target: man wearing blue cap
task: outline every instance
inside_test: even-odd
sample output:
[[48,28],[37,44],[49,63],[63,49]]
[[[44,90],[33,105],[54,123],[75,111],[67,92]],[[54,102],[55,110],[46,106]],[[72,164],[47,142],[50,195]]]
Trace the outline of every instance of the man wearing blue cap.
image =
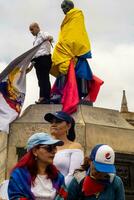
[[115,158],[115,154],[113,150],[110,146],[103,144],[99,144],[94,147],[91,152],[88,162],[84,163],[82,166],[81,170],[77,170],[75,174],[74,173],[74,178],[70,184],[68,190],[68,200],[96,200],[94,199],[103,200],[125,200],[124,187],[121,179],[116,174],[116,170],[114,164]]

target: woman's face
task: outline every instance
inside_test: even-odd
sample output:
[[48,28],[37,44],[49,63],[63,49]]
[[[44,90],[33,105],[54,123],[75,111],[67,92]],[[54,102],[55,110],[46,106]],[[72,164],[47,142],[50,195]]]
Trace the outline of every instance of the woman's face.
[[68,131],[71,127],[71,124],[70,124],[65,121],[64,121],[57,119],[53,119],[53,121],[51,123],[50,130],[51,134],[57,138],[59,138],[61,136],[66,135]]
[[94,179],[102,181],[100,180],[104,181],[103,180],[105,181],[110,179],[110,177],[108,173],[100,172],[96,170],[94,165],[92,161],[90,164],[90,177]]
[[33,150],[33,153],[38,163],[39,162],[44,163],[44,164],[48,164],[48,165],[53,163],[53,161],[55,154],[57,151],[57,147],[54,145],[41,145],[37,147],[36,146]]

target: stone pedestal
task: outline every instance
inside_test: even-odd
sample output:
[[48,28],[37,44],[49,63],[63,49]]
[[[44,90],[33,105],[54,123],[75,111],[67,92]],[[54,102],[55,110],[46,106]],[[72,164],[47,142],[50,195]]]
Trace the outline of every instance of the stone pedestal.
[[8,137],[7,133],[1,132],[0,133],[0,181],[5,179],[7,166],[6,167],[7,161],[7,145]]
[[[97,144],[102,143],[110,145],[115,150],[118,155],[116,161],[120,170],[120,164],[123,168],[127,165],[129,172],[133,176],[128,176],[128,183],[130,178],[134,179],[132,171],[134,171],[134,127],[127,122],[121,115],[118,111],[109,109],[98,108],[85,105],[78,105],[78,111],[72,115],[76,122],[76,140],[82,144],[86,156],[90,154],[89,153],[92,147]],[[27,139],[34,133],[42,131],[49,132],[49,123],[44,120],[44,115],[49,112],[53,112],[61,110],[61,105],[45,105],[38,104],[40,105],[32,105],[27,108],[20,118],[13,122],[10,127],[10,132],[7,138],[6,134],[0,136],[0,145],[2,149],[0,153],[0,160],[2,165],[1,176],[8,178],[10,171],[15,164],[25,151],[25,147]],[[131,157],[131,167],[129,164],[128,160],[121,164],[120,160],[121,158],[123,161],[123,155],[125,159],[127,156]],[[132,193],[134,189],[134,185],[131,184],[130,192],[127,188],[128,195],[129,197],[125,199],[131,199]],[[6,170],[5,169],[5,164],[7,161]],[[134,184],[134,180],[132,181]]]

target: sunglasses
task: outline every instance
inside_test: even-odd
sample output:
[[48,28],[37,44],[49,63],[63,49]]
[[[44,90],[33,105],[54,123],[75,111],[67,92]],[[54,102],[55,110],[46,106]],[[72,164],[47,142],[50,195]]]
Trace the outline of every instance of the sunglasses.
[[46,152],[50,152],[49,153],[54,151],[55,149],[56,151],[56,146],[54,145],[41,145],[43,146],[39,146],[39,148],[43,148],[44,149],[48,151]]

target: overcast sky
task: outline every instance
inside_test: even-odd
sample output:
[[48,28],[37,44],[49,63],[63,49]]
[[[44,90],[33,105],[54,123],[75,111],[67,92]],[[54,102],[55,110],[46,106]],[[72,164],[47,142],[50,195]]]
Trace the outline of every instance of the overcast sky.
[[[74,0],[75,6],[83,10],[85,17],[86,28],[91,41],[93,58],[89,61],[93,73],[104,80],[104,84],[101,88],[99,95],[94,105],[94,106],[113,109],[120,110],[120,106],[122,97],[122,91],[126,90],[129,111],[134,112],[134,13],[133,15],[134,7],[134,0],[114,0],[110,1],[106,0]],[[6,65],[19,55],[32,47],[33,37],[30,33],[28,28],[30,23],[35,21],[39,23],[42,29],[52,34],[56,43],[61,23],[64,17],[60,5],[62,1],[60,0],[22,0],[24,1],[16,0],[0,0],[0,9],[1,7],[0,17],[0,73]],[[27,92],[24,107],[34,103],[38,98],[38,88],[37,81],[34,69],[27,75]]]

